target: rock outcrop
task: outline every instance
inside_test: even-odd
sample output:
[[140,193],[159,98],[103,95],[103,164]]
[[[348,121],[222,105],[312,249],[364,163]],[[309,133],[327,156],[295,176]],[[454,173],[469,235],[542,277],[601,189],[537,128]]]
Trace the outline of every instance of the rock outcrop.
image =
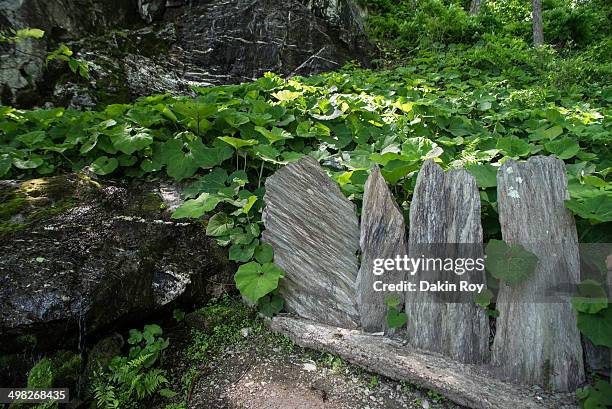
[[[366,64],[370,47],[363,27],[362,12],[351,0],[280,0],[168,1],[156,0],[102,1],[98,0],[53,2],[38,0],[3,0],[0,12],[0,29],[30,27],[42,28],[47,33],[42,40],[24,40],[15,45],[1,44],[0,81],[2,103],[23,106],[41,105],[46,102],[84,108],[83,99],[94,104],[122,102],[155,92],[188,93],[191,87],[246,82],[270,70],[283,76],[306,75],[340,67],[350,59]],[[76,52],[74,56],[89,62],[91,75],[89,80],[76,77],[64,64],[52,63],[46,69],[44,59],[47,51],[55,49],[59,42],[65,42]]]
[[0,181],[0,336],[0,352],[18,350],[24,342],[35,343],[41,348],[68,345],[79,337],[105,330],[118,323],[141,318],[176,300],[203,303],[218,289],[209,281],[231,283],[231,267],[221,249],[208,238],[199,222],[177,222],[171,219],[163,199],[171,190],[166,186],[150,183],[128,186],[98,182],[83,174],[72,174],[22,182]]
[[338,185],[326,175],[315,159],[307,156],[284,167],[266,179],[265,208],[263,219],[266,229],[263,233],[263,240],[272,245],[274,252],[274,262],[287,273],[279,283],[280,293],[288,310],[306,318],[346,328],[356,328],[359,324],[359,317],[356,307],[356,282],[358,271],[359,225],[354,204],[344,197]]

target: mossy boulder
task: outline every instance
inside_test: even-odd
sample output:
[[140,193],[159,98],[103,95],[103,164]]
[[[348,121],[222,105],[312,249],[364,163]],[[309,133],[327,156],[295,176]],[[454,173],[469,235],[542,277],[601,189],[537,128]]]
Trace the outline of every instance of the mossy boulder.
[[6,181],[0,183],[1,232],[0,251],[0,352],[20,352],[33,346],[26,345],[24,340],[35,340],[34,348],[39,350],[74,343],[81,338],[146,316],[174,301],[202,303],[219,290],[219,286],[211,283],[231,283],[232,265],[227,261],[226,254],[205,233],[199,222],[174,221],[170,216],[175,204],[167,206],[164,197],[176,198],[178,189],[170,184],[141,182],[128,185],[106,181],[96,181],[83,174],[70,174],[22,182]]

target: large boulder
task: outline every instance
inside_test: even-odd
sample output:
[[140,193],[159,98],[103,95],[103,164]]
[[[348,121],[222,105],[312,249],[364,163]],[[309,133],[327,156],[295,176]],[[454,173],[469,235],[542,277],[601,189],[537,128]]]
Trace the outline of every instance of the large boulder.
[[222,250],[206,236],[200,222],[178,222],[170,218],[170,209],[176,206],[177,190],[171,185],[148,183],[127,186],[94,180],[84,174],[72,174],[22,182],[0,181],[0,307],[0,353],[19,350],[26,343],[34,343],[43,348],[69,343],[89,334],[102,332],[113,326],[139,319],[175,301],[203,303],[221,289],[210,283],[231,283],[231,267]]
[[[0,0],[0,29],[30,27],[45,29],[46,35],[42,40],[26,40],[15,44],[1,44],[0,81],[2,103],[26,107],[47,102],[81,108],[116,102],[126,102],[136,97],[157,92],[188,93],[192,87],[246,82],[270,70],[284,76],[307,75],[341,67],[346,61],[355,60],[366,65],[370,47],[364,28],[361,10],[350,0],[286,0],[174,1],[149,0],[105,1],[98,0],[51,2],[40,0]],[[53,63],[45,67],[44,58],[47,51],[55,49],[59,42],[66,42],[75,52],[74,57],[89,61],[91,78],[87,80],[72,73],[65,64]]]

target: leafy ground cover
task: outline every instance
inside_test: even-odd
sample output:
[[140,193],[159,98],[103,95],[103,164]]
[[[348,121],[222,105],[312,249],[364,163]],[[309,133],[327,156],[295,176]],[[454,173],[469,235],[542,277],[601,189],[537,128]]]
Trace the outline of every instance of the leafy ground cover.
[[[280,311],[284,304],[273,292],[284,273],[273,264],[272,248],[259,240],[263,226],[261,222],[265,178],[281,166],[308,154],[317,159],[359,207],[368,170],[378,165],[404,211],[408,211],[418,170],[425,160],[433,159],[445,168],[466,168],[474,175],[481,190],[483,224],[486,240],[501,239],[497,213],[495,169],[508,158],[523,159],[539,154],[556,156],[566,162],[570,196],[565,205],[575,214],[581,242],[612,242],[611,125],[612,79],[612,43],[609,6],[598,0],[569,7],[569,2],[544,1],[545,31],[549,46],[530,48],[527,2],[515,0],[488,1],[479,16],[469,16],[461,2],[435,0],[391,2],[387,0],[371,0],[369,29],[381,48],[380,70],[373,70],[350,66],[335,72],[304,78],[283,79],[272,73],[246,84],[195,89],[192,96],[153,95],[128,104],[109,105],[96,111],[77,111],[63,108],[22,110],[0,105],[0,178],[24,178],[80,170],[86,166],[101,177],[154,179],[169,177],[187,184],[183,194],[187,201],[173,214],[175,218],[202,218],[207,233],[229,249],[230,258],[241,264],[236,277],[236,286],[268,316]],[[576,301],[580,329],[599,345],[610,347],[610,308],[606,301],[596,308]],[[602,275],[589,292],[601,298]]]

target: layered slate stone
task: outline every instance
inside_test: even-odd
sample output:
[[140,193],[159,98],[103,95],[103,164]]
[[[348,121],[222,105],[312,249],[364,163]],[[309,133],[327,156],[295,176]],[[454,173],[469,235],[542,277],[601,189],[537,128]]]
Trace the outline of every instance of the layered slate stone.
[[404,293],[391,293],[374,290],[374,283],[378,281],[385,283],[397,283],[404,280],[404,271],[387,270],[381,275],[374,274],[374,259],[394,259],[398,256],[402,257],[407,254],[407,246],[405,238],[405,224],[403,215],[385,181],[378,167],[374,167],[366,181],[362,208],[360,245],[362,254],[358,282],[358,307],[360,314],[362,328],[369,332],[379,332],[387,329],[386,322],[387,308],[385,304],[385,295],[393,295],[400,298],[400,306],[404,301]]
[[[427,161],[419,172],[410,209],[409,256],[413,258],[483,258],[479,192],[474,178],[465,170],[452,170],[446,173],[432,161]],[[406,292],[405,308],[408,320],[406,334],[410,343],[417,347],[441,353],[462,362],[473,363],[487,362],[489,355],[488,345],[489,323],[485,311],[473,302],[474,293],[461,293],[456,291],[442,294],[425,291]],[[453,271],[425,271],[420,269],[412,274],[407,274],[407,280],[416,284],[418,290],[421,281],[458,283],[462,280],[482,284],[486,282],[484,271],[475,271],[459,276]]]
[[262,239],[273,246],[275,263],[286,271],[286,276],[281,280],[279,288],[287,309],[303,317],[317,321],[347,328],[358,327],[359,319],[355,303],[356,297],[356,282],[358,271],[359,227],[354,204],[343,195],[338,185],[326,175],[316,160],[310,157],[303,158],[284,167],[266,179],[265,208],[263,218],[265,229]]
[[500,367],[503,375],[529,383],[535,383],[561,391],[572,390],[584,381],[583,356],[575,314],[567,296],[555,294],[548,289],[563,288],[578,283],[580,278],[578,241],[574,218],[564,204],[564,200],[569,199],[564,164],[560,159],[539,156],[530,158],[527,162],[506,161],[497,174],[499,214],[503,240],[509,243],[522,245],[538,257],[538,263],[534,273],[524,282],[511,286],[501,283],[496,308],[500,311],[493,348],[493,363]]

